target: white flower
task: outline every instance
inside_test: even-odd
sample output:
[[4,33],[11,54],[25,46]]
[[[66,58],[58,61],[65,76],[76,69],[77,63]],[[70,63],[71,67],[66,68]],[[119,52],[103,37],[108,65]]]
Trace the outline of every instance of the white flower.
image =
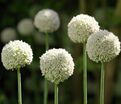
[[90,35],[95,32],[99,30],[99,26],[97,20],[96,22],[95,18],[85,14],[79,14],[81,15],[77,15],[77,16],[72,18],[68,25],[68,35],[71,40],[76,43],[86,43],[87,40]]
[[6,43],[10,41],[10,40],[14,40],[18,37],[17,36],[15,29],[11,28],[8,28],[4,29],[1,33],[1,41],[4,43]]
[[110,61],[118,55],[119,55],[120,51],[120,43],[118,37],[116,36],[111,32],[109,32],[105,30],[101,30],[93,34],[88,38],[86,47],[87,51],[87,53],[90,59],[96,62],[108,62]]
[[34,25],[35,23],[36,28],[38,28],[40,32],[53,32],[57,30],[59,28],[60,24],[60,20],[58,14],[54,11],[50,9],[44,9],[40,11],[36,14],[34,21]]
[[26,43],[22,41],[16,40],[15,41],[11,41],[3,47],[1,55],[2,61],[3,64],[6,69],[9,70],[17,69],[18,67],[22,67],[26,65],[28,65],[32,62],[33,56],[32,50],[30,46],[31,45],[29,45]]
[[59,83],[64,81],[66,79],[70,77],[73,73],[74,68],[74,64],[73,60],[71,56],[66,50],[62,49],[51,49],[49,50],[44,54],[40,57],[40,67],[43,77],[44,75],[46,79],[57,84],[59,84]]
[[27,18],[26,19],[22,19],[18,24],[18,27],[17,27],[20,34],[23,35],[31,35],[33,33],[34,29],[33,21],[31,19]]

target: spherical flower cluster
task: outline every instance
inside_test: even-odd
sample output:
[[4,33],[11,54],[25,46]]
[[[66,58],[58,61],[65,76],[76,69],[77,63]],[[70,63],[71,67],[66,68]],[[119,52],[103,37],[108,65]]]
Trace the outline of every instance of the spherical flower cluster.
[[59,28],[60,24],[60,20],[58,14],[54,11],[50,9],[44,9],[40,11],[36,14],[35,18],[34,23],[36,27],[37,28],[38,28],[40,32],[53,32],[57,30]]
[[33,33],[34,29],[33,21],[31,19],[27,18],[22,20],[18,23],[18,27],[17,27],[20,34],[23,35],[31,35]]
[[120,51],[120,43],[118,37],[113,34],[114,33],[109,32],[106,30],[101,30],[93,34],[88,38],[86,46],[87,53],[90,59],[96,62],[108,62],[110,61],[118,55],[119,55]]
[[40,67],[43,77],[44,75],[46,79],[54,83],[59,84],[61,82],[62,82],[68,78],[73,74],[74,67],[74,63],[72,58],[71,56],[66,50],[62,49],[53,49],[49,50],[44,54],[40,57]]
[[9,70],[18,69],[16,68],[22,67],[31,63],[33,58],[33,55],[31,47],[26,43],[22,41],[16,40],[15,41],[11,41],[3,47],[1,55],[2,61],[3,64],[6,69]]
[[99,26],[97,20],[96,22],[95,18],[85,14],[79,14],[81,15],[77,15],[77,16],[72,18],[68,25],[68,35],[71,40],[76,43],[85,43],[90,35],[95,32],[99,30]]
[[1,41],[4,43],[6,43],[10,41],[11,40],[15,40],[17,37],[15,29],[9,27],[9,28],[4,29],[1,33]]

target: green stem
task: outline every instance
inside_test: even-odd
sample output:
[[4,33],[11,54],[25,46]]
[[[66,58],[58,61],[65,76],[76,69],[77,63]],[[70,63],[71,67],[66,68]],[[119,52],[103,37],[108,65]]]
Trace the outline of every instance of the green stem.
[[82,13],[85,13],[86,11],[86,4],[85,0],[79,0],[79,7],[81,8],[79,8]]
[[105,74],[104,69],[104,63],[101,63],[101,73],[100,86],[100,104],[104,104],[104,78]]
[[56,84],[54,84],[54,104],[58,104],[58,85]]
[[84,100],[84,104],[87,104],[87,59],[86,48],[86,44],[83,44],[83,88]]
[[47,104],[48,94],[48,86],[46,78],[44,81],[44,104]]
[[45,46],[46,52],[49,48],[49,44],[48,39],[48,33],[46,33],[45,42]]
[[[44,81],[44,104],[47,104],[48,96],[48,84],[46,78]],[[45,50],[47,51],[49,48],[48,37],[48,33],[46,33],[45,42]]]
[[21,84],[21,77],[20,68],[18,68],[17,71],[18,84],[18,104],[22,104],[22,97]]

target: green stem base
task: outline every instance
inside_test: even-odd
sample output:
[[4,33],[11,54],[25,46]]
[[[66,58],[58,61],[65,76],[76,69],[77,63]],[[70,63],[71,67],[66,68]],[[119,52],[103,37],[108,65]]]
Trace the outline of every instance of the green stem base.
[[87,59],[86,48],[86,44],[83,44],[83,90],[84,100],[84,104],[87,104]]
[[44,81],[44,104],[47,104],[48,96],[48,84],[46,78]]
[[17,71],[18,84],[18,104],[22,104],[22,97],[21,84],[21,77],[20,68],[18,68]]
[[104,104],[104,78],[105,74],[104,67],[104,63],[101,63],[101,73],[100,86],[100,104]]

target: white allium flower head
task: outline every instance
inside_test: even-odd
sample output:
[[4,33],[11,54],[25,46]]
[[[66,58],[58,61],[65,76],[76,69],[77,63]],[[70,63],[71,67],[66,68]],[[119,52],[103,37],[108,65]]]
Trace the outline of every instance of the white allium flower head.
[[58,49],[51,49],[47,51],[46,52],[46,53],[41,56],[40,59],[40,67],[43,77],[44,75],[46,79],[54,83],[59,84],[61,82],[62,82],[67,79],[73,74],[74,66],[73,58],[71,56],[65,49],[61,49],[62,48]]
[[11,41],[3,47],[1,55],[3,65],[7,70],[11,70],[16,69],[20,67],[24,67],[25,65],[29,65],[32,61],[33,57],[33,53],[31,48],[30,45],[22,41],[16,40],[15,41]]
[[58,13],[53,10],[49,9],[44,9],[40,11],[36,14],[34,21],[34,24],[36,28],[38,28],[40,32],[52,32],[56,31],[59,27],[60,26],[60,22],[59,15],[57,14]]
[[1,41],[4,43],[6,43],[10,41],[10,40],[14,40],[17,39],[17,35],[15,29],[14,29],[10,27],[9,28],[5,28],[1,33]]
[[90,35],[95,32],[99,30],[100,27],[99,27],[98,23],[95,19],[95,18],[85,14],[79,14],[81,15],[77,15],[77,16],[72,18],[68,25],[68,35],[71,40],[76,43],[86,43],[87,40]]
[[99,30],[99,31],[93,34],[88,38],[86,46],[87,53],[90,59],[96,62],[108,62],[110,61],[118,55],[119,55],[120,51],[120,43],[118,37],[113,34],[113,33],[106,30]]
[[26,19],[22,19],[18,24],[18,27],[17,27],[20,34],[23,35],[31,35],[33,33],[34,29],[34,25],[32,19],[28,18],[24,18]]

